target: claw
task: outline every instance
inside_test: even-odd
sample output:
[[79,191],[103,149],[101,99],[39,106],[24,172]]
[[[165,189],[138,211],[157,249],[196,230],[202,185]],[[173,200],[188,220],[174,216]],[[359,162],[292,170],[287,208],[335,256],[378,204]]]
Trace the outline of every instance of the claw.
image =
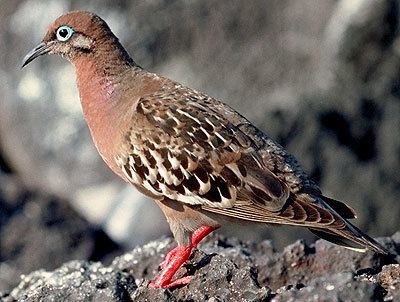
[[177,252],[177,248],[172,249],[170,252],[169,251],[165,257],[165,259],[161,262],[159,266],[163,271],[167,266],[168,264],[173,258]]
[[202,239],[206,236],[211,232],[216,229],[216,227],[208,226],[203,226],[195,230],[192,234],[191,243],[187,246],[179,246],[170,251],[166,256],[164,260],[160,263],[160,267],[162,270],[156,278],[154,282],[150,282],[148,286],[150,288],[168,288],[185,285],[191,282],[191,277],[187,276],[173,280],[172,280],[175,274],[178,270],[188,259],[192,251]]

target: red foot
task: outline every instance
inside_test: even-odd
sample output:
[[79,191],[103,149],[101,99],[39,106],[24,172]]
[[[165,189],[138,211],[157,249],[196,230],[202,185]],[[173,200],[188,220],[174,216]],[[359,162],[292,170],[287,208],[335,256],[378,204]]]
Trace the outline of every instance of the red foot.
[[184,277],[173,280],[172,279],[176,272],[187,260],[190,256],[191,252],[203,238],[217,228],[209,226],[202,226],[196,230],[192,233],[191,244],[188,246],[179,246],[170,251],[166,256],[164,261],[161,262],[160,266],[162,270],[155,280],[149,284],[149,288],[169,288],[177,286],[185,285],[189,283],[192,277],[188,276]]
[[189,258],[192,248],[191,246],[179,246],[174,249],[173,258],[169,259],[168,263],[164,264],[164,268],[156,278],[154,282],[150,283],[151,288],[165,288],[172,287],[169,285],[175,281],[171,281],[174,275],[184,262]]
[[177,247],[173,249],[169,252],[167,254],[165,257],[165,259],[159,264],[161,265],[159,265],[162,270],[164,270],[168,264],[175,255],[177,253],[178,247]]

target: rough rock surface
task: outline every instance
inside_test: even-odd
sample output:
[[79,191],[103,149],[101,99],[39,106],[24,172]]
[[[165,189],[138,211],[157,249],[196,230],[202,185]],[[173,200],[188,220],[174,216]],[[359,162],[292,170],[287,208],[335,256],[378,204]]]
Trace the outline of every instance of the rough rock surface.
[[320,240],[310,247],[299,241],[287,247],[281,252],[275,252],[269,240],[251,244],[243,243],[235,239],[212,235],[200,248],[180,273],[193,275],[190,285],[168,290],[147,288],[148,280],[154,277],[158,270],[158,264],[164,255],[173,245],[172,239],[165,239],[152,242],[115,259],[109,266],[81,261],[72,261],[51,272],[41,270],[22,277],[21,283],[9,293],[2,296],[3,301],[135,301],[383,301],[400,301],[400,231],[390,237],[379,239],[395,255],[391,257],[382,256],[371,253],[362,254],[345,249]]
[[1,173],[8,170],[5,163],[0,169],[0,293],[7,290],[18,284],[20,275],[39,269],[53,269],[65,262],[74,259],[81,259],[97,261],[103,261],[113,256],[120,248],[100,228],[92,226],[65,201],[50,195],[26,189],[14,174]]

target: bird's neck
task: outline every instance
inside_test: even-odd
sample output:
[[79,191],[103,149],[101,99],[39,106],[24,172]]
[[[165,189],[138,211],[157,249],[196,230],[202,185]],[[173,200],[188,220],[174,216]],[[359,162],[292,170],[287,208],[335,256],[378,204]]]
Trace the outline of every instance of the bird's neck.
[[145,71],[132,61],[122,47],[113,51],[104,52],[104,56],[83,56],[76,58],[73,62],[76,68],[77,80],[77,84],[80,96],[83,112],[91,133],[94,142],[98,150],[102,157],[114,172],[122,177],[120,170],[116,166],[114,158],[116,150],[112,148],[118,148],[124,134],[126,134],[126,129],[130,122],[130,118],[134,111],[134,109],[141,96],[152,93],[159,90],[167,79]]
[[128,74],[140,69],[139,67],[132,66],[133,61],[127,60],[119,53],[109,53],[105,56],[83,56],[76,58],[73,62],[76,68],[77,82],[80,98],[84,115],[91,133],[94,142],[100,154],[110,167],[114,170],[113,163],[114,150],[112,148],[113,144],[112,141],[120,134],[115,131],[118,127],[117,123],[122,120],[121,114],[127,111],[122,107],[128,104],[122,104],[121,95],[123,92],[122,84],[124,77]]
[[93,118],[97,119],[98,115],[103,119],[107,116],[108,111],[112,111],[113,107],[117,106],[119,100],[118,96],[120,84],[125,74],[130,71],[134,67],[116,57],[109,56],[101,59],[95,56],[83,56],[76,58],[73,62],[76,68],[77,84],[83,111],[86,119],[87,119],[90,127]]

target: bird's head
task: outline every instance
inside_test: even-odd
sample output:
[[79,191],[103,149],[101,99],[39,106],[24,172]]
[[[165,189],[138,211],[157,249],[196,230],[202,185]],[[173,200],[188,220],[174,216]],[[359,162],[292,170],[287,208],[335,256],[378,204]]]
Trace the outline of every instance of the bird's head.
[[107,50],[119,50],[123,49],[105,21],[93,13],[81,11],[73,11],[65,14],[56,19],[49,27],[41,43],[28,53],[23,60],[22,68],[38,57],[45,54],[57,54],[62,56],[73,62],[77,57],[94,55],[93,54],[103,48]]

